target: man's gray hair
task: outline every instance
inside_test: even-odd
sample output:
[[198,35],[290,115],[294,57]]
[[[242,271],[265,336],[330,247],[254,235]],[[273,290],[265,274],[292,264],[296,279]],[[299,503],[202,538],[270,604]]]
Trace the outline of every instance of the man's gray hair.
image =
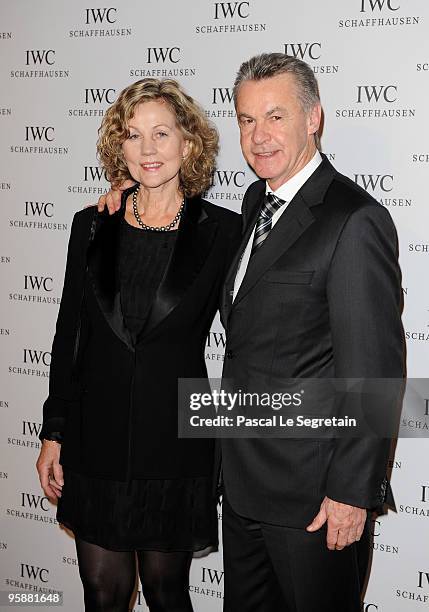
[[234,102],[236,106],[238,91],[240,86],[243,82],[251,80],[256,81],[273,77],[282,74],[292,74],[298,87],[298,94],[303,110],[307,113],[320,101],[318,84],[313,72],[309,65],[303,61],[294,57],[281,53],[263,53],[252,58],[242,63],[237,74],[233,90]]

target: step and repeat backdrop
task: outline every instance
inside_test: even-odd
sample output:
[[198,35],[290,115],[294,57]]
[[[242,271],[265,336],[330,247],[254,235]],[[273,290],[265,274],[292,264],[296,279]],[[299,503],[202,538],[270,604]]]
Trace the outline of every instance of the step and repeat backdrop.
[[[61,294],[67,245],[73,213],[96,200],[108,187],[95,155],[97,131],[104,113],[123,87],[143,77],[176,77],[199,102],[221,133],[221,150],[213,185],[205,197],[214,203],[239,211],[244,191],[255,178],[241,157],[237,125],[231,95],[235,72],[242,61],[261,51],[280,51],[300,57],[311,65],[319,80],[324,111],[323,149],[336,167],[370,192],[391,214],[398,228],[405,308],[403,319],[407,342],[409,376],[426,378],[429,365],[429,219],[427,189],[429,165],[429,3],[419,0],[258,0],[219,2],[209,0],[109,1],[22,0],[14,2],[3,1],[0,6],[0,473],[0,591],[21,590],[36,594],[62,592],[64,612],[84,609],[73,537],[56,523],[55,508],[42,494],[34,466],[39,450],[42,402],[47,395],[51,344]],[[418,432],[416,437],[399,439],[390,464],[397,509],[374,520],[373,568],[365,599],[364,612],[419,612],[427,609],[429,600],[429,398],[420,398],[418,413],[402,422],[402,431]],[[192,598],[197,612],[221,612],[223,593],[222,551],[193,560],[191,575]],[[210,374],[215,377],[221,373],[225,335],[217,318],[207,339],[206,356]],[[138,584],[133,609],[139,612],[147,610]]]

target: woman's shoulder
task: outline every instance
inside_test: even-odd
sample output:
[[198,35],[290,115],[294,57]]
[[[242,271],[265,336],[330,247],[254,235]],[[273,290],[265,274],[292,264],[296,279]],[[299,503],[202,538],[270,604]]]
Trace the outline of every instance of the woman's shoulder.
[[226,240],[230,244],[238,244],[241,236],[242,224],[242,219],[241,214],[201,199],[201,205],[208,217],[216,222],[220,231],[219,234],[219,238]]
[[70,243],[86,243],[92,231],[97,218],[99,215],[97,206],[89,206],[74,213],[70,235]]
[[75,213],[73,219],[73,224],[77,226],[81,226],[83,227],[88,224],[92,223],[93,219],[98,215],[98,210],[96,205],[90,205],[76,212]]
[[201,198],[200,199],[201,205],[209,217],[216,219],[219,223],[235,223],[239,224],[241,221],[241,216],[239,213],[210,202]]

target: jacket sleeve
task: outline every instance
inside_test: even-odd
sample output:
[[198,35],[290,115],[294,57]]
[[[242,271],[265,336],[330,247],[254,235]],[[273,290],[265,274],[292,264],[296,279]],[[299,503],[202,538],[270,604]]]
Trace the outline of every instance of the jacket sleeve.
[[[371,203],[362,207],[351,214],[344,227],[332,259],[328,277],[327,290],[336,378],[362,378],[369,389],[374,387],[374,379],[391,379],[391,383],[380,396],[378,387],[376,395],[379,402],[366,401],[371,395],[361,395],[361,407],[365,413],[377,423],[381,423],[385,417],[392,422],[397,418],[399,398],[396,392],[405,372],[404,359],[405,352],[404,337],[401,321],[402,297],[396,230],[389,214],[383,207]],[[373,508],[384,503],[387,485],[386,472],[391,440],[382,434],[370,432],[359,437],[337,438],[328,476],[327,487],[327,496],[337,501],[364,508]],[[350,408],[346,398],[345,413]],[[371,415],[370,410],[378,413]]]
[[73,380],[73,368],[79,341],[80,322],[86,267],[86,254],[92,223],[95,218],[93,209],[86,209],[75,214],[73,219],[69,241],[63,289],[52,348],[49,384],[49,394],[43,406],[43,423],[39,436],[41,440],[49,434],[63,432],[68,412],[78,399],[79,393],[77,381]]

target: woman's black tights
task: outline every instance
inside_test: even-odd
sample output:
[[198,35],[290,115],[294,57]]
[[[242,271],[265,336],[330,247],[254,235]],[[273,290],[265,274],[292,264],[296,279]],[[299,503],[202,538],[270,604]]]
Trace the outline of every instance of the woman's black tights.
[[[84,587],[85,612],[128,612],[130,600],[135,586],[136,574],[136,556],[134,552],[120,552],[108,550],[76,538],[76,545],[80,576]],[[193,553],[182,552],[137,551],[138,569],[144,597],[151,612],[192,612],[192,606],[189,594],[189,569]]]

